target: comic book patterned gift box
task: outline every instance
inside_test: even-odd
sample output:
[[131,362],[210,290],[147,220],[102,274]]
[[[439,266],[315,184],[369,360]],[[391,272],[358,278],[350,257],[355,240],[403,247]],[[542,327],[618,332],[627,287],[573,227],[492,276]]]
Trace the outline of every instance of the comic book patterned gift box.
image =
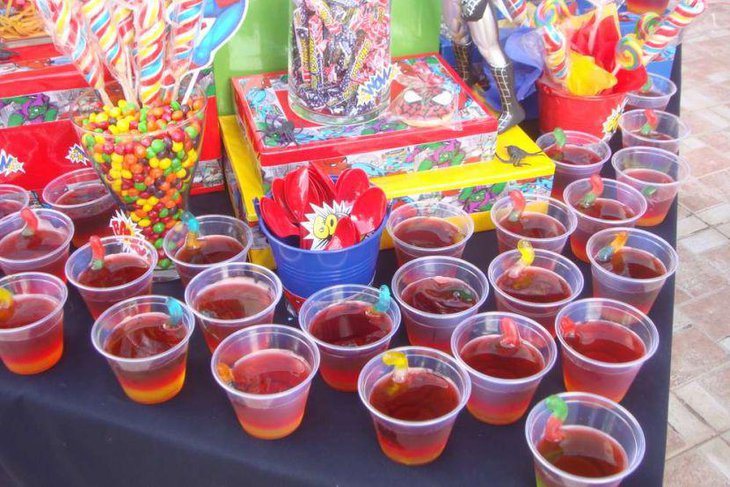
[[[316,163],[329,175],[336,176],[349,167],[362,168],[372,177],[421,171],[483,161],[492,159],[496,142],[496,121],[487,109],[472,94],[448,65],[437,54],[400,59],[393,64],[390,107],[377,119],[360,125],[325,126],[307,122],[293,113],[288,104],[287,75],[279,73],[232,78],[238,117],[246,134],[254,149],[265,188],[274,178],[281,177],[302,163]],[[406,82],[415,78],[419,83]]]
[[[47,183],[61,174],[89,165],[69,118],[72,105],[82,90],[87,89],[85,81],[66,57],[61,56],[50,43],[43,45],[15,48],[16,55],[0,64],[0,183],[11,183],[39,193]],[[211,98],[207,110],[207,120],[201,157],[192,190],[193,194],[223,189],[223,176],[220,162],[221,146],[215,99],[215,88],[210,73],[203,81]]]
[[[445,201],[465,209],[474,220],[476,232],[494,229],[489,213],[493,203],[513,189],[520,189],[526,193],[547,195],[551,193],[554,165],[545,155],[531,156],[517,164],[500,162],[497,158],[490,161],[452,167],[436,171],[426,171],[415,173],[398,174],[372,179],[373,183],[383,188],[396,207],[404,202],[418,200]],[[249,255],[251,261],[272,268],[274,263],[264,236],[259,230],[254,209],[254,200],[264,195],[266,191],[261,181],[254,152],[248,141],[244,139],[234,116],[220,117],[221,131],[225,148],[224,163],[227,184],[232,205],[237,216],[241,219],[248,222],[254,233],[254,243]],[[539,152],[539,147],[518,127],[514,127],[498,138],[497,154],[504,160],[509,160],[506,147],[510,145],[518,146],[528,152]],[[382,248],[389,248],[392,244],[384,233]]]

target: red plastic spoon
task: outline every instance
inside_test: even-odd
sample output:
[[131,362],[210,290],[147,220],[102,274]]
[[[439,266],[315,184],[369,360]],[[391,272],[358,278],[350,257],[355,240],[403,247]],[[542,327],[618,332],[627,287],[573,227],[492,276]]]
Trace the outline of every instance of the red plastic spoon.
[[362,239],[380,226],[387,211],[387,200],[385,194],[381,188],[375,187],[370,187],[355,200],[350,216]]
[[265,197],[260,200],[260,206],[262,217],[269,228],[275,235],[281,238],[285,238],[293,236],[300,236],[299,228],[292,223],[283,208],[272,199]]
[[360,240],[360,235],[355,225],[350,217],[345,216],[339,219],[335,232],[325,248],[325,250],[340,250],[357,244]]
[[338,201],[352,203],[371,186],[366,173],[361,169],[346,169],[340,176],[335,186],[336,190],[336,195],[335,199]]
[[275,202],[278,203],[285,212],[292,223],[297,224],[297,222],[289,209],[286,205],[285,191],[285,183],[283,178],[277,178],[273,180],[271,190],[272,196]]
[[309,178],[309,173],[306,167],[303,166],[286,175],[284,180],[285,186],[285,193],[286,205],[294,217],[297,223],[305,220],[305,214],[310,211],[309,202],[310,183]]
[[329,176],[323,172],[321,168],[315,164],[310,163],[309,167],[310,175],[310,180],[315,183],[322,191],[324,197],[324,201],[331,204],[335,199],[336,190],[334,184]]

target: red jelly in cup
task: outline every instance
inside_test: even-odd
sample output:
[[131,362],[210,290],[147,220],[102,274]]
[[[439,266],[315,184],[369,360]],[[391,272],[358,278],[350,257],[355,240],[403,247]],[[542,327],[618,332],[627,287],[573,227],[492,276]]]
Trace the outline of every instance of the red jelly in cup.
[[[471,390],[470,377],[460,364],[447,354],[426,347],[402,347],[384,353],[373,358],[365,365],[358,379],[358,388],[360,399],[371,414],[381,449],[386,456],[395,462],[407,465],[420,465],[432,462],[440,456],[446,446],[457,415],[466,404]],[[405,374],[399,369],[384,363],[384,357],[393,353],[403,355],[407,361]]]
[[0,279],[0,359],[9,370],[17,374],[26,375],[41,373],[51,368],[60,360],[64,350],[63,329],[64,313],[63,308],[67,298],[67,289],[64,283],[56,277],[48,274],[30,272],[17,274]]
[[284,325],[256,325],[233,333],[223,340],[213,354],[211,365],[213,376],[226,393],[232,405],[240,425],[247,433],[256,438],[269,440],[282,438],[291,434],[300,426],[304,415],[311,382],[318,370],[320,359],[319,351],[313,341],[299,330]]
[[124,236],[102,238],[99,242],[103,251],[103,257],[95,264],[94,252],[91,244],[87,243],[74,252],[66,263],[66,275],[69,281],[77,287],[93,318],[97,318],[107,309],[117,303],[133,297],[150,294],[152,289],[153,274],[157,261],[157,250],[145,240]]
[[350,392],[357,390],[357,380],[361,369],[371,358],[387,349],[400,324],[401,315],[397,303],[391,299],[389,292],[361,285],[342,285],[323,289],[312,295],[306,300],[299,313],[299,323],[302,329],[306,333],[316,342],[321,354],[321,362],[320,371],[325,382],[335,389]]
[[167,401],[177,395],[182,388],[185,380],[187,355],[189,340],[194,330],[194,316],[186,306],[175,299],[163,296],[142,296],[123,301],[106,310],[96,321],[91,332],[92,341],[97,351],[106,358],[124,392],[131,400],[143,404],[155,404]]

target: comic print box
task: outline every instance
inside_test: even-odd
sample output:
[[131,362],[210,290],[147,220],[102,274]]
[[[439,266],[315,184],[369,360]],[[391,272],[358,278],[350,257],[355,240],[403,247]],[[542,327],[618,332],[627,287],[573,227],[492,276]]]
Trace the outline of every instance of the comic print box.
[[[497,122],[485,105],[475,98],[470,90],[437,54],[399,59],[395,64],[398,72],[410,71],[413,65],[426,66],[430,72],[453,97],[456,107],[450,117],[445,117],[440,125],[428,127],[407,125],[395,103],[375,120],[358,125],[326,126],[307,122],[293,113],[288,103],[287,75],[283,73],[247,76],[232,79],[238,117],[245,134],[253,147],[265,187],[274,179],[305,163],[316,163],[329,175],[336,176],[349,167],[362,167],[372,178],[396,174],[417,172],[491,160],[496,144]],[[418,88],[402,85],[397,79],[392,83],[391,100],[396,102],[401,94]]]
[[[476,232],[494,229],[490,214],[493,203],[513,189],[519,189],[528,194],[549,195],[552,188],[554,165],[550,159],[543,155],[531,157],[522,162],[529,164],[517,166],[494,159],[488,162],[463,165],[435,171],[399,174],[372,179],[373,183],[383,188],[387,196],[396,206],[405,202],[419,200],[446,201],[464,208],[474,220]],[[249,142],[242,137],[242,131],[234,116],[219,117],[225,151],[224,166],[229,194],[236,216],[249,224],[256,235],[259,230],[253,203],[267,192],[259,176],[255,154]],[[499,137],[496,152],[503,159],[508,160],[506,149],[507,145],[516,145],[529,152],[539,152],[538,146],[518,127],[514,127]],[[274,263],[268,246],[259,234],[249,255],[251,261],[272,268]],[[388,248],[393,245],[385,233],[381,248]]]
[[[89,165],[69,117],[72,104],[82,91],[88,87],[85,81],[66,57],[60,55],[51,44],[14,48],[18,55],[0,65],[0,183],[16,184],[37,193],[49,182],[60,175]],[[220,190],[224,188],[221,164],[221,146],[215,99],[215,89],[211,74],[208,78],[206,92],[210,96],[207,111],[207,120],[200,162],[192,190],[193,194]]]

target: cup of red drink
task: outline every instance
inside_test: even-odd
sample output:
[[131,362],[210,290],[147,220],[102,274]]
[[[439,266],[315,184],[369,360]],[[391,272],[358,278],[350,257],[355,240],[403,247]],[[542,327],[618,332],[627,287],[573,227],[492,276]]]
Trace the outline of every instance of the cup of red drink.
[[224,338],[236,331],[254,325],[269,323],[273,321],[276,306],[282,295],[282,284],[277,275],[268,269],[254,264],[233,262],[222,264],[208,268],[194,277],[188,284],[185,290],[185,301],[195,315],[207,345],[212,353]]
[[579,179],[588,178],[594,174],[599,174],[611,155],[611,151],[607,143],[598,137],[587,133],[569,130],[565,130],[566,144],[561,149],[557,144],[555,134],[551,132],[546,133],[537,138],[536,143],[555,164],[555,170],[551,195],[554,198],[563,201],[563,193],[566,186]]
[[104,185],[96,172],[93,168],[84,168],[61,175],[47,184],[42,193],[43,200],[53,209],[65,214],[74,221],[74,236],[72,242],[75,247],[82,247],[92,235],[102,236],[109,236],[113,233],[110,221],[117,206],[113,196]]
[[386,228],[393,241],[398,264],[402,265],[409,261],[419,257],[440,255],[460,258],[469,239],[473,235],[474,223],[470,216],[462,208],[444,202],[428,201],[417,201],[403,204],[391,212]]
[[62,357],[64,346],[63,333],[64,307],[68,292],[64,283],[55,276],[43,273],[27,272],[0,278],[0,358],[6,367],[13,373],[24,375],[41,373],[53,367]]
[[589,238],[597,232],[607,228],[626,227],[634,227],[646,212],[648,205],[646,199],[639,190],[623,182],[602,178],[604,190],[602,195],[596,198],[595,202],[588,206],[584,205],[584,196],[591,191],[591,181],[587,179],[576,181],[568,185],[564,193],[565,201],[569,208],[577,217],[578,226],[570,237],[571,250],[576,257],[585,262],[589,261],[586,252],[586,245]]
[[156,404],[164,402],[176,396],[184,385],[189,341],[195,326],[194,316],[188,307],[174,298],[152,295],[131,298],[116,304],[104,312],[95,322],[91,331],[92,342],[97,351],[105,357],[124,392],[131,400],[143,404]]
[[515,210],[513,201],[509,196],[500,199],[493,204],[491,211],[491,217],[495,226],[499,253],[515,249],[520,240],[527,240],[536,248],[562,253],[569,236],[577,228],[577,218],[562,201],[547,196],[534,194],[523,195],[526,204],[524,210],[519,216],[513,213]]
[[555,418],[554,413],[548,406],[555,397],[540,401],[529,413],[525,426],[526,439],[533,456],[537,485],[548,487],[616,487],[637,468],[643,459],[646,447],[645,439],[641,426],[631,413],[618,404],[608,399],[590,393],[568,392],[555,395],[565,403],[567,415],[561,422],[558,432],[545,432],[551,420]]
[[419,258],[406,263],[397,270],[393,278],[391,289],[401,309],[409,341],[413,345],[433,348],[450,353],[450,342],[453,331],[461,322],[477,313],[488,297],[489,285],[486,277],[482,271],[470,263],[453,257],[434,256]]
[[64,265],[69,255],[69,248],[74,232],[74,226],[70,218],[64,214],[50,209],[41,208],[32,210],[38,220],[38,227],[31,236],[22,234],[27,225],[19,212],[0,220],[0,268],[7,275],[23,272],[42,272],[54,275],[65,281]]
[[556,316],[556,332],[562,348],[562,362],[564,382],[567,391],[589,392],[619,402],[623,399],[643,364],[654,355],[658,347],[659,337],[655,324],[645,314],[632,306],[615,300],[594,298],[575,301],[564,307]]
[[689,163],[683,158],[674,153],[657,148],[636,146],[622,149],[615,153],[612,159],[612,164],[615,170],[617,180],[633,187],[640,191],[647,201],[647,211],[638,221],[635,225],[643,227],[656,226],[663,222],[681,186],[687,179],[691,172]]
[[10,184],[0,184],[0,219],[17,212],[23,208],[28,206],[30,201],[30,195],[24,188]]
[[[371,287],[359,285],[338,285],[321,290],[308,297],[299,312],[299,323],[301,328],[318,346],[321,356],[320,372],[326,383],[335,389],[347,392],[357,391],[357,380],[361,369],[372,357],[388,349],[391,340],[400,325],[401,315],[398,305],[387,292],[387,299],[381,302],[381,291]],[[383,306],[383,310],[378,309],[379,304]]]
[[95,268],[92,245],[87,243],[74,252],[66,262],[66,275],[70,283],[77,287],[92,317],[96,319],[107,309],[117,303],[133,297],[150,294],[152,290],[153,272],[157,263],[157,250],[145,240],[127,236],[113,236],[100,239],[104,252],[101,268]]
[[[593,297],[613,299],[632,305],[644,313],[649,313],[658,294],[666,282],[675,272],[678,266],[678,255],[674,248],[658,236],[643,230],[632,228],[611,228],[597,233],[589,240],[587,249],[590,260],[593,279]],[[606,249],[610,247],[618,235],[625,232],[628,238],[624,246],[619,250],[606,255]]]
[[[675,153],[679,152],[680,144],[690,133],[689,127],[677,116],[667,112],[656,110],[632,110],[622,114],[619,123],[621,130],[623,147],[631,147],[635,146],[654,147]],[[643,127],[650,122],[646,111],[652,112],[656,118],[656,126],[652,128],[646,133],[642,131]]]
[[300,330],[285,325],[265,324],[250,327],[236,332],[224,339],[213,354],[211,364],[212,374],[219,385],[225,390],[240,424],[247,433],[256,438],[270,440],[283,438],[293,433],[302,422],[312,380],[316,374],[320,363],[320,355],[316,344]]
[[[452,335],[451,346],[453,356],[469,373],[473,385],[467,408],[476,419],[489,424],[500,425],[510,424],[520,419],[526,411],[541,380],[552,368],[556,360],[557,350],[554,339],[543,326],[533,320],[512,313],[491,312],[476,314],[458,326]],[[513,326],[512,330],[506,332],[504,326]],[[518,336],[508,334],[515,330]]]
[[468,373],[454,358],[440,351],[424,347],[401,347],[385,353],[400,352],[407,357],[408,367],[404,377],[399,378],[397,369],[383,362],[384,353],[374,357],[363,367],[358,380],[358,390],[360,398],[372,417],[379,445],[386,456],[395,462],[411,466],[427,464],[437,459],[445,448],[457,416],[466,404],[471,392],[471,382]]
[[647,73],[649,82],[648,80],[646,87],[627,93],[627,103],[625,111],[640,109],[665,110],[672,96],[676,93],[677,89],[676,85],[668,78],[652,73]]
[[577,298],[583,290],[584,280],[580,269],[569,259],[559,254],[550,251],[535,249],[533,262],[516,274],[513,272],[521,258],[520,252],[516,250],[503,253],[492,260],[488,269],[488,279],[495,293],[497,310],[516,314],[535,320],[553,336],[555,336],[554,323],[555,316],[561,308]]
[[246,262],[248,252],[253,242],[253,237],[250,227],[236,218],[224,215],[205,215],[197,218],[199,233],[196,238],[197,246],[193,247],[185,243],[189,233],[189,227],[185,222],[181,222],[170,230],[165,237],[163,245],[166,255],[174,264],[184,287],[196,275],[206,269],[218,264],[233,262]]

